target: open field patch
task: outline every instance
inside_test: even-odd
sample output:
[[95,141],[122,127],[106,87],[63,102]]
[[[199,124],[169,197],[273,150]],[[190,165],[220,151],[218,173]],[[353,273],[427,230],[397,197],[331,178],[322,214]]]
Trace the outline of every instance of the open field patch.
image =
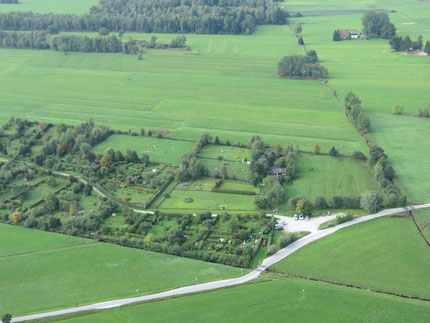
[[302,154],[298,162],[299,170],[299,178],[294,181],[291,185],[284,186],[288,197],[300,196],[304,196],[313,201],[318,196],[323,196],[329,199],[336,195],[344,196],[349,195],[358,196],[369,190],[374,190],[378,191],[378,186],[376,181],[371,174],[365,163],[348,158],[341,159],[320,155]]
[[180,157],[186,152],[191,151],[195,144],[194,142],[174,140],[143,136],[111,135],[108,139],[95,147],[93,151],[96,153],[104,153],[107,149],[112,148],[116,151],[121,151],[124,155],[128,149],[135,150],[139,156],[146,153],[149,157],[151,162],[166,163],[178,165]]
[[[41,251],[37,253],[11,257],[0,258],[0,270],[2,274],[0,280],[0,312],[10,312],[15,315],[75,306],[75,292],[79,305],[116,298],[134,296],[139,288],[139,294],[146,294],[195,283],[195,276],[200,282],[232,277],[241,274],[239,269],[226,266],[206,263],[188,259],[106,244],[99,243],[73,247],[74,239],[78,244],[88,240],[69,237],[63,237],[71,246],[64,249]],[[28,233],[23,228],[18,232],[17,228],[1,225],[0,230],[5,234],[27,239],[32,236],[38,236],[39,242],[35,243],[41,248],[48,243],[52,248],[65,243],[54,234],[36,231]],[[28,246],[21,243],[22,247],[18,251],[28,250]],[[16,252],[8,248],[6,252]]]
[[419,234],[413,222],[407,218],[383,218],[344,229],[309,245],[272,267],[274,271],[281,272],[346,284],[350,284],[364,288],[396,293],[404,295],[429,298],[429,291],[430,273],[428,269],[430,265],[430,251],[424,240]]
[[[164,201],[159,207],[160,210],[167,209],[181,209],[188,210],[211,211],[215,213],[226,211],[252,211],[256,210],[253,204],[253,196],[245,195],[196,191],[180,190],[176,189],[171,194],[170,198],[164,200]],[[193,200],[187,203],[187,199]]]
[[[205,132],[209,132],[223,141],[246,142],[255,134],[261,134],[268,143],[297,144],[304,150],[311,150],[317,140],[326,151],[333,145],[345,147],[345,151],[364,150],[364,142],[349,123],[322,81],[280,80],[275,75],[277,63],[282,56],[303,52],[287,26],[259,26],[255,34],[249,36],[227,35],[187,35],[188,43],[195,55],[183,51],[147,50],[142,61],[137,61],[135,56],[119,54],[60,53],[51,51],[27,51],[1,49],[0,53],[2,70],[0,102],[3,108],[1,118],[4,122],[13,115],[37,120],[73,124],[92,118],[116,129],[138,131],[142,128],[160,131],[171,130],[171,136],[189,139],[197,139]],[[173,35],[158,35],[172,40]],[[144,38],[149,39],[153,34],[144,34]]]
[[[265,275],[256,282],[231,288],[210,292],[118,308],[76,318],[68,318],[66,322],[115,322],[122,319],[132,322],[138,322],[143,317],[151,317],[151,321],[158,322],[174,321],[179,322],[200,322],[204,320],[211,321],[233,322],[258,321],[285,322],[286,316],[290,320],[304,322],[324,322],[343,321],[366,322],[370,321],[383,322],[402,322],[406,321],[423,322],[429,319],[429,304],[425,302],[415,301],[338,286],[292,278],[283,278]],[[267,299],[271,300],[271,306],[267,306]]]
[[19,4],[0,4],[0,12],[23,11],[31,11],[37,13],[60,13],[81,14],[88,13],[91,6],[96,4],[100,1],[96,0],[75,0],[71,1],[63,0],[19,0]]
[[4,224],[0,224],[0,257],[6,257],[19,254],[39,252],[49,249],[53,249],[69,247],[80,244],[93,243],[93,240],[86,239],[51,233],[47,233],[42,231],[28,229],[20,227],[11,226]]

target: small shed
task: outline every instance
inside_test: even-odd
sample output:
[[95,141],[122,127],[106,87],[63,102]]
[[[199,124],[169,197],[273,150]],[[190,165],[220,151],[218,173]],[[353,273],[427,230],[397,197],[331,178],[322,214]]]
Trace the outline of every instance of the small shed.
[[356,29],[340,29],[339,32],[342,39],[346,39],[350,37],[351,38],[355,39],[358,38],[358,30]]

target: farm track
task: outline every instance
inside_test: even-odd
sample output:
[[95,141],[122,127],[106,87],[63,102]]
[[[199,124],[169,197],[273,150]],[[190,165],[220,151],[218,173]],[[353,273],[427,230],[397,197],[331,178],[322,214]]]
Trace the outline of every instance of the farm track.
[[137,297],[121,299],[61,310],[23,316],[12,319],[12,322],[19,322],[57,316],[66,314],[75,313],[91,310],[99,310],[113,308],[129,304],[170,297],[208,291],[242,284],[253,280],[259,277],[261,273],[274,264],[284,259],[296,251],[313,242],[329,235],[341,229],[382,217],[402,212],[418,209],[430,208],[430,203],[426,204],[383,210],[376,214],[361,217],[345,223],[313,233],[298,240],[264,260],[255,270],[243,276],[230,279],[188,286],[183,287],[159,293]]

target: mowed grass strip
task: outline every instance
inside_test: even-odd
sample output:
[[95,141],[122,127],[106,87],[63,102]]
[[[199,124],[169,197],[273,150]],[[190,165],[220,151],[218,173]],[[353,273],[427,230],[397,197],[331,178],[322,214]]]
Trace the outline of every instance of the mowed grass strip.
[[179,164],[180,157],[186,152],[190,152],[196,144],[194,142],[177,140],[163,139],[153,137],[143,136],[115,135],[111,135],[109,138],[100,144],[94,147],[93,152],[103,154],[107,149],[111,148],[117,151],[121,151],[124,155],[128,149],[135,150],[140,158],[144,152],[148,155],[151,162],[166,163],[177,165]]
[[[155,253],[108,244],[96,243],[60,249],[54,249],[31,254],[27,254],[0,258],[0,313],[12,313],[14,316],[76,306],[74,295],[76,293],[79,305],[119,298],[135,296],[138,288],[140,295],[152,293],[186,285],[194,284],[196,276],[199,282],[203,282],[239,276],[241,273],[240,269],[222,265],[162,254]],[[50,233],[38,232],[40,241],[52,242],[49,246],[56,247]],[[32,237],[32,232],[25,232],[20,235],[23,240]],[[79,243],[84,239],[76,239]],[[13,227],[10,232],[15,232]],[[7,234],[3,230],[2,235]]]
[[346,284],[351,284],[359,287],[430,299],[430,250],[410,219],[398,218],[383,218],[341,230],[327,237],[310,244],[279,263],[270,268],[275,271],[288,273]]
[[52,233],[29,229],[21,227],[17,227],[4,224],[0,224],[0,258],[19,254],[37,252],[45,250],[68,247],[81,244],[92,243],[95,241],[86,239]]
[[64,320],[71,323],[88,322],[141,322],[143,317],[153,322],[293,322],[425,322],[430,320],[430,304],[426,302],[405,299],[344,287],[292,278],[285,278],[266,281],[262,278],[257,282],[226,289],[199,294],[112,309],[89,315]]

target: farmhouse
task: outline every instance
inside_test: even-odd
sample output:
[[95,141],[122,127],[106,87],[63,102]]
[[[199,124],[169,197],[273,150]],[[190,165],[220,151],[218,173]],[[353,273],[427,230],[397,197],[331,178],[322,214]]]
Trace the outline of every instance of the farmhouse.
[[279,178],[283,176],[286,176],[286,169],[284,168],[272,168],[271,171],[271,175],[274,176],[278,177]]
[[358,30],[356,29],[340,29],[339,32],[342,39],[346,39],[350,37],[351,38],[355,39],[358,38]]

